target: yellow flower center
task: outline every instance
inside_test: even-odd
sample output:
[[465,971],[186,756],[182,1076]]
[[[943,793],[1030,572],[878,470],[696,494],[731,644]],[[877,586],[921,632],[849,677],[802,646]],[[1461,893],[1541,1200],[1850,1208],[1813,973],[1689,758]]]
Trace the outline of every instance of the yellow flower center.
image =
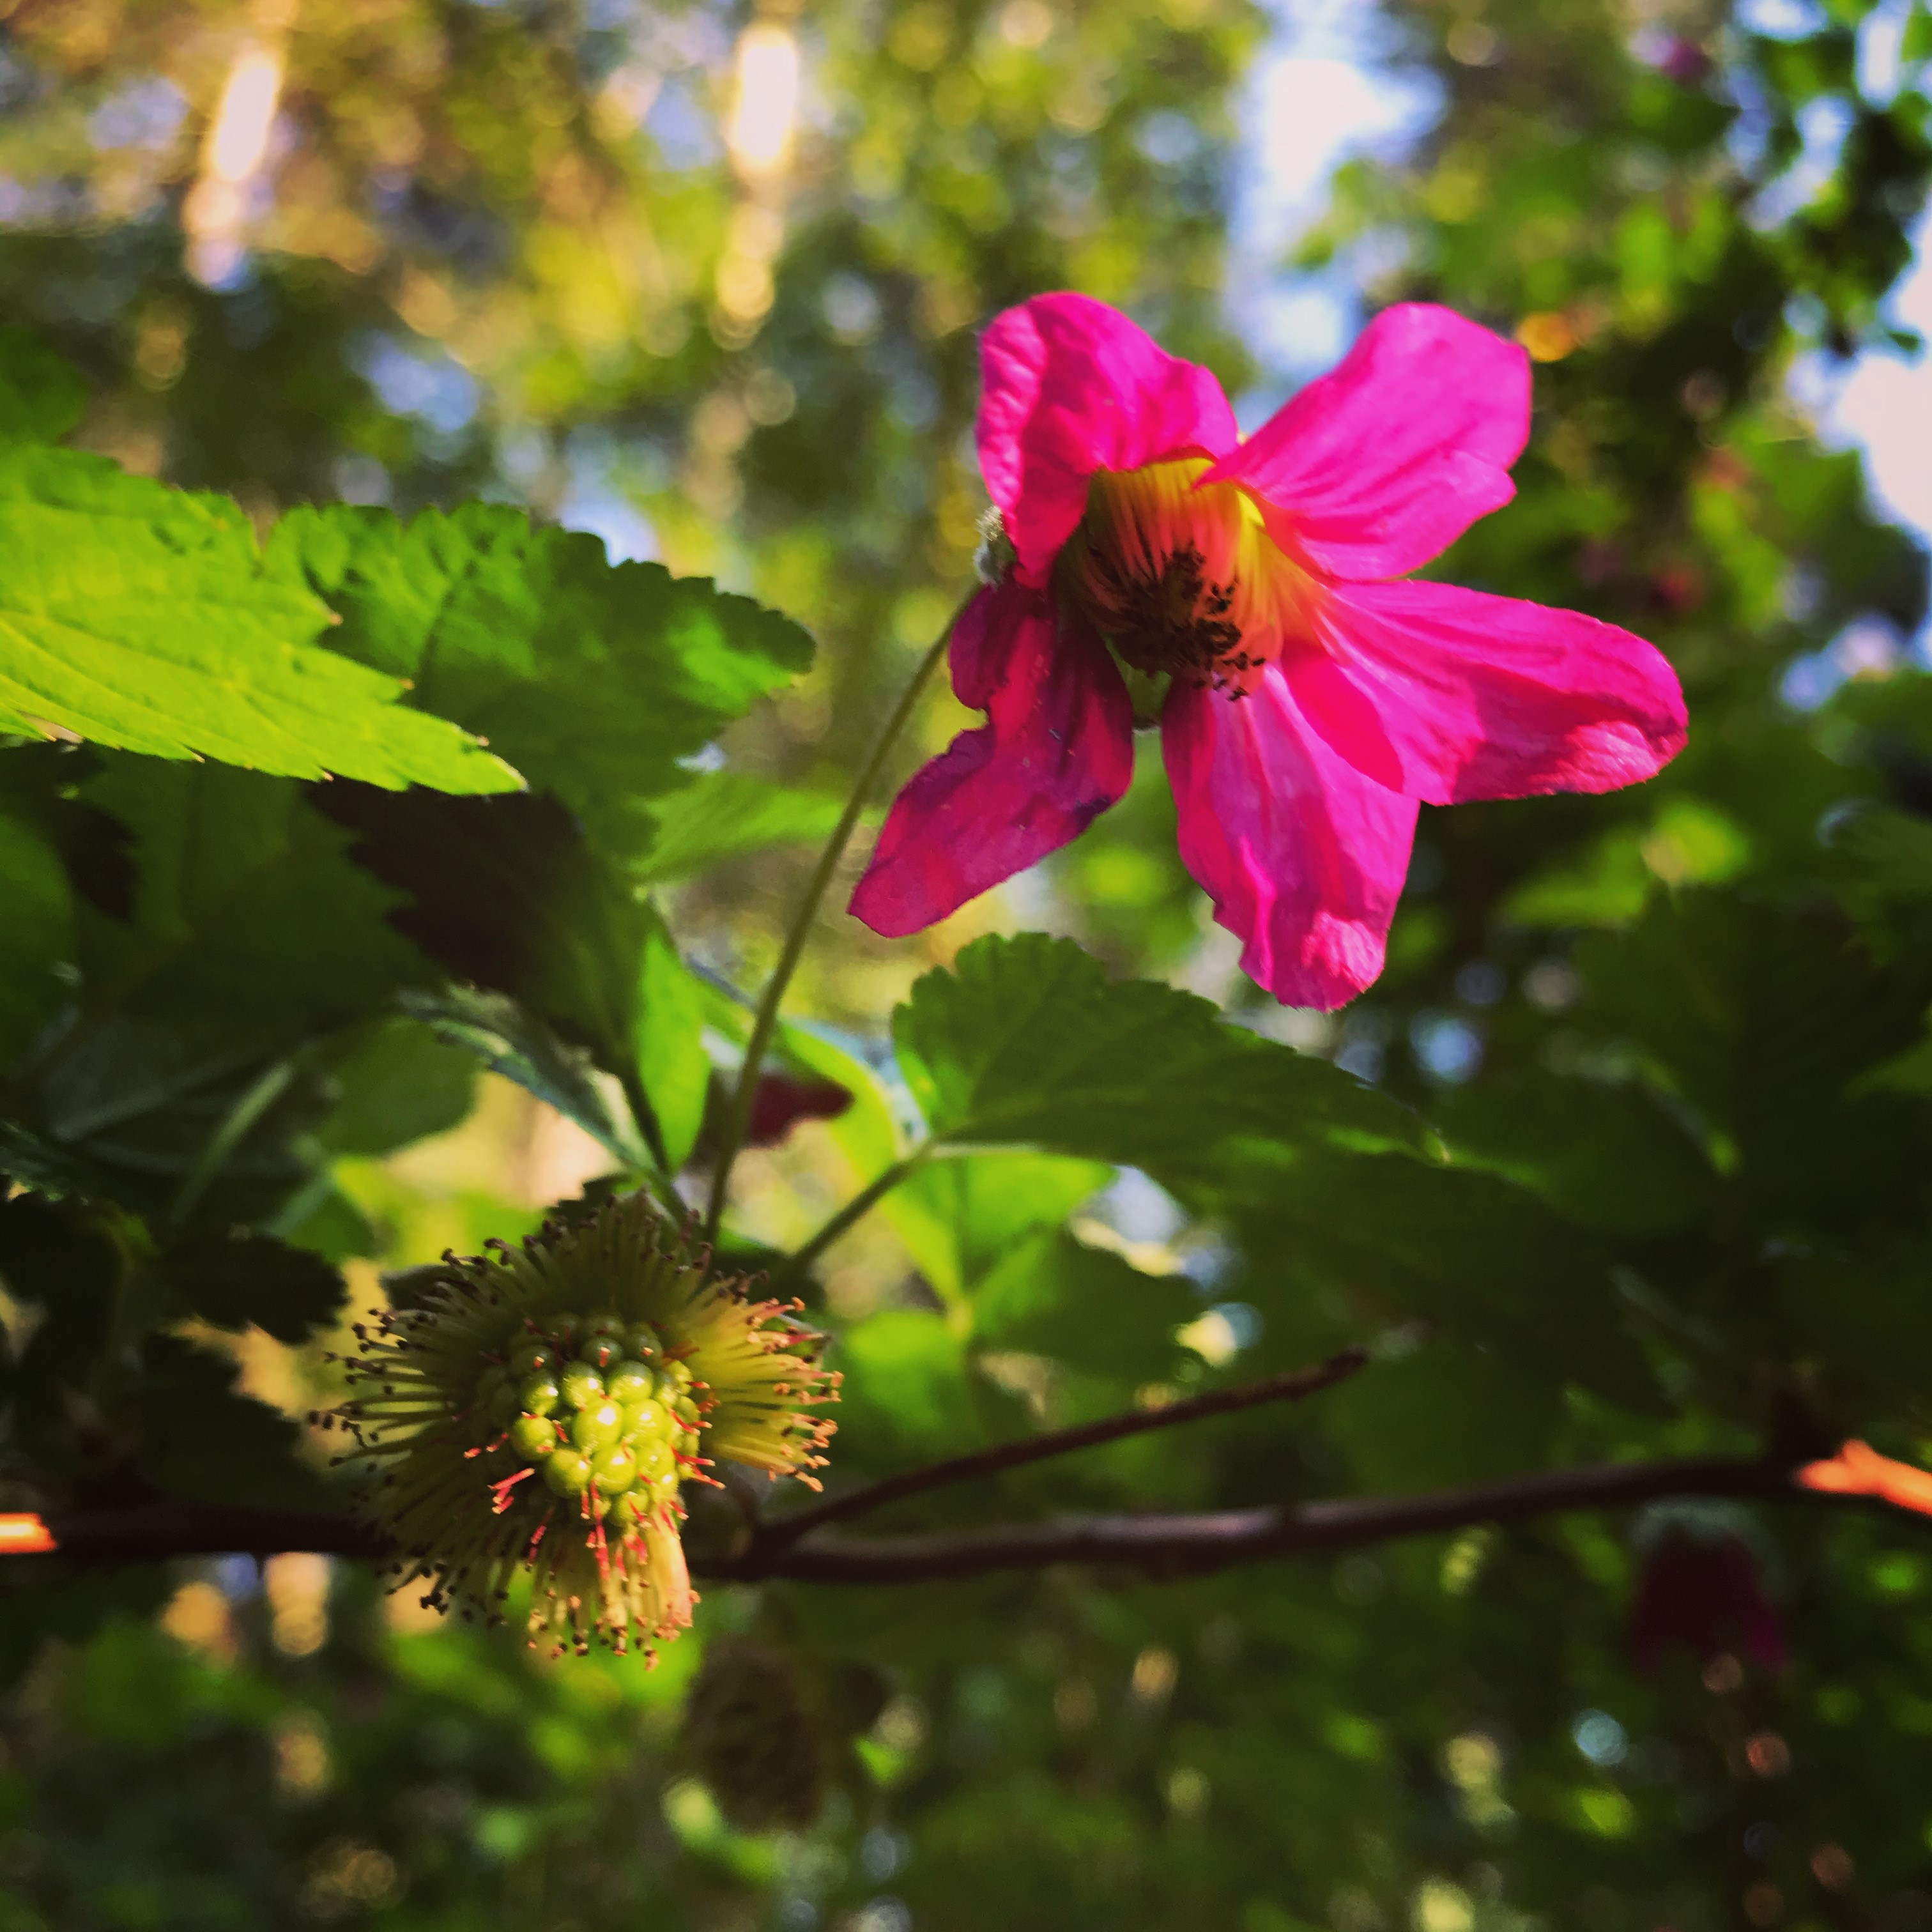
[[1292,638],[1309,636],[1315,586],[1269,534],[1260,505],[1239,484],[1224,481],[1197,488],[1196,481],[1212,466],[1206,458],[1158,463],[1130,472],[1099,471],[1090,481],[1086,514],[1060,556],[1056,582],[1130,666],[1143,673],[1243,696]]

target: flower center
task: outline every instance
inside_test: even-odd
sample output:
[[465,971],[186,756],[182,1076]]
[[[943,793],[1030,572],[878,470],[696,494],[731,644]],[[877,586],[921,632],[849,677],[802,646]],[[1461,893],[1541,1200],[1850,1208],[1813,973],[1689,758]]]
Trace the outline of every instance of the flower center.
[[1206,458],[1162,462],[1129,472],[1099,471],[1090,480],[1086,514],[1060,555],[1058,584],[1130,666],[1146,674],[1244,696],[1292,634],[1305,634],[1312,586],[1269,536],[1259,505],[1239,484],[1224,482],[1196,488],[1196,479],[1211,466]]

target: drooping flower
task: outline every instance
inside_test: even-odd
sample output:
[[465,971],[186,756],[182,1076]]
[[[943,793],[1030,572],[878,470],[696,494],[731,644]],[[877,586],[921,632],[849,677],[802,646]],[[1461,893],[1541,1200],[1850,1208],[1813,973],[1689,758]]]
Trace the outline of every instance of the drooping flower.
[[1749,1520],[1723,1504],[1693,1504],[1657,1505],[1641,1519],[1634,1538],[1643,1564],[1629,1617],[1632,1657],[1640,1669],[1654,1674],[1673,1646],[1687,1648],[1700,1668],[1721,1655],[1741,1652],[1766,1670],[1780,1670],[1790,1658],[1783,1619],[1762,1580],[1762,1564]]
[[1618,788],[1653,776],[1684,744],[1686,717],[1677,678],[1652,645],[1589,616],[1434,582],[1399,580],[1514,494],[1508,472],[1528,436],[1530,370],[1522,349],[1438,306],[1406,304],[1382,313],[1344,360],[1244,441],[1213,376],[1164,352],[1136,325],[1099,302],[1062,293],[1038,298],[998,316],[984,336],[979,455],[1000,524],[994,580],[968,606],[950,640],[951,680],[961,701],[988,713],[901,791],[851,904],[857,917],[890,936],[917,931],[1073,838],[1126,790],[1136,711],[1123,668],[1156,698],[1184,863],[1244,945],[1245,970],[1283,1002],[1332,1009],[1374,980],[1406,871],[1419,804]]
[[796,1323],[794,1304],[754,1298],[742,1279],[707,1276],[708,1254],[641,1193],[606,1202],[581,1220],[550,1222],[517,1249],[493,1242],[494,1256],[455,1258],[405,1306],[384,1312],[348,1363],[350,1397],[326,1419],[350,1430],[358,1445],[340,1460],[360,1469],[364,1507],[396,1550],[396,1585],[427,1580],[426,1604],[495,1616],[519,1568],[532,1573],[531,1633],[582,1652],[596,1640],[621,1652],[673,1636],[689,1624],[694,1597],[682,1544],[682,1485],[706,1481],[718,1458],[810,1483],[835,1425],[813,1412],[836,1398],[837,1378],[818,1366],[824,1338]]
[[710,1790],[725,1820],[741,1832],[764,1832],[782,1827],[808,1829],[823,1810],[832,1754],[824,1718],[794,1658],[776,1646],[752,1635],[710,1638],[701,1666],[687,1694],[680,1739],[682,1751]]

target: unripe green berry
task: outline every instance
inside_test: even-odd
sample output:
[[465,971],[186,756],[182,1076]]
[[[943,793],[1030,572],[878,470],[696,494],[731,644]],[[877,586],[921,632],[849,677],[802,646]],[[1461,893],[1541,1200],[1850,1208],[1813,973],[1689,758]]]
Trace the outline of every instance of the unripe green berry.
[[621,1358],[622,1349],[619,1342],[609,1336],[592,1334],[580,1342],[576,1351],[577,1359],[602,1372]]
[[554,1492],[563,1497],[580,1496],[589,1487],[591,1479],[591,1466],[588,1458],[574,1450],[562,1448],[547,1456],[542,1467],[543,1480]]
[[522,1412],[538,1416],[548,1416],[556,1409],[562,1396],[559,1383],[550,1374],[540,1374],[524,1384],[519,1393]]
[[637,1459],[631,1450],[621,1444],[614,1442],[597,1450],[591,1457],[592,1477],[601,1492],[614,1496],[629,1490],[638,1473]]
[[585,1335],[604,1336],[616,1341],[621,1347],[626,1332],[626,1325],[621,1318],[613,1313],[605,1312],[592,1316],[586,1324]]
[[604,1401],[605,1392],[601,1374],[586,1364],[574,1363],[563,1370],[560,1378],[562,1398],[572,1407],[580,1409],[593,1407]]
[[628,1437],[659,1436],[665,1432],[668,1419],[662,1403],[649,1397],[629,1403],[626,1406],[626,1434]]
[[554,1372],[558,1364],[555,1350],[542,1342],[533,1340],[524,1343],[514,1352],[510,1359],[510,1374],[518,1380],[524,1381]]
[[668,1505],[676,1498],[680,1486],[680,1476],[675,1467],[670,1470],[649,1478],[650,1492],[656,1506]]
[[573,1352],[584,1330],[584,1324],[575,1314],[565,1313],[551,1318],[549,1332],[556,1348],[563,1357]]
[[680,1360],[670,1360],[664,1363],[661,1372],[674,1385],[677,1394],[688,1390],[695,1378],[688,1364]]
[[632,1324],[626,1332],[626,1348],[628,1354],[642,1362],[654,1363],[661,1357],[662,1344],[658,1331],[649,1322]]
[[675,1456],[670,1444],[661,1436],[641,1436],[633,1445],[638,1469],[644,1476],[654,1483],[665,1474],[674,1474],[676,1468]]
[[624,1412],[616,1404],[606,1400],[579,1409],[569,1424],[571,1441],[580,1449],[588,1454],[616,1443],[624,1432]]
[[649,1367],[633,1360],[622,1360],[609,1370],[605,1376],[606,1391],[610,1398],[628,1408],[653,1398],[656,1391],[656,1377]]
[[555,1425],[544,1414],[527,1414],[520,1415],[511,1426],[511,1439],[518,1452],[533,1461],[545,1457],[558,1447],[558,1433]]
[[701,1418],[698,1406],[693,1399],[686,1394],[676,1396],[669,1405],[670,1412],[689,1430],[699,1427]]

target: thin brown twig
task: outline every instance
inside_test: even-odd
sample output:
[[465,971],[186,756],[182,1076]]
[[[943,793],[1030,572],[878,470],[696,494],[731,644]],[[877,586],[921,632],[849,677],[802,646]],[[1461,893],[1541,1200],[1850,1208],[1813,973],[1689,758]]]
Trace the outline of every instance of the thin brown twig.
[[1146,1432],[1185,1424],[1265,1403],[1304,1399],[1346,1379],[1367,1364],[1366,1352],[1352,1347],[1318,1364],[1282,1372],[1258,1382],[1210,1391],[1200,1396],[1046,1432],[904,1472],[761,1526],[754,1534],[752,1549],[768,1556],[787,1549],[827,1524],[866,1514],[904,1498]]
[[1406,1497],[1351,1498],[1191,1514],[1120,1514],[956,1532],[862,1538],[817,1536],[795,1546],[769,1553],[755,1539],[732,1564],[716,1566],[712,1573],[748,1580],[766,1576],[835,1584],[904,1584],[1061,1564],[1100,1565],[1165,1578],[1198,1574],[1233,1565],[1571,1510],[1621,1507],[1679,1496],[1754,1496],[1812,1500],[1815,1492],[1796,1489],[1786,1465],[1750,1459],[1702,1457],[1539,1473],[1497,1483]]
[[[1329,1499],[1298,1504],[1188,1514],[1114,1514],[952,1533],[858,1538],[820,1535],[781,1550],[753,1544],[734,1556],[693,1565],[713,1580],[787,1580],[831,1585],[890,1586],[1072,1564],[1101,1566],[1160,1579],[1200,1574],[1228,1567],[1577,1510],[1621,1508],[1679,1496],[1736,1496],[1802,1504],[1872,1508],[1925,1528],[1926,1517],[1875,1498],[1799,1488],[1784,1460],[1716,1457],[1630,1462],[1541,1473],[1495,1483],[1404,1497]],[[376,1534],[347,1516],[165,1504],[125,1510],[50,1512],[46,1520],[64,1557],[92,1563],[123,1563],[195,1555],[320,1552],[365,1560],[390,1555]],[[47,1557],[22,1553],[8,1560],[22,1568]]]

